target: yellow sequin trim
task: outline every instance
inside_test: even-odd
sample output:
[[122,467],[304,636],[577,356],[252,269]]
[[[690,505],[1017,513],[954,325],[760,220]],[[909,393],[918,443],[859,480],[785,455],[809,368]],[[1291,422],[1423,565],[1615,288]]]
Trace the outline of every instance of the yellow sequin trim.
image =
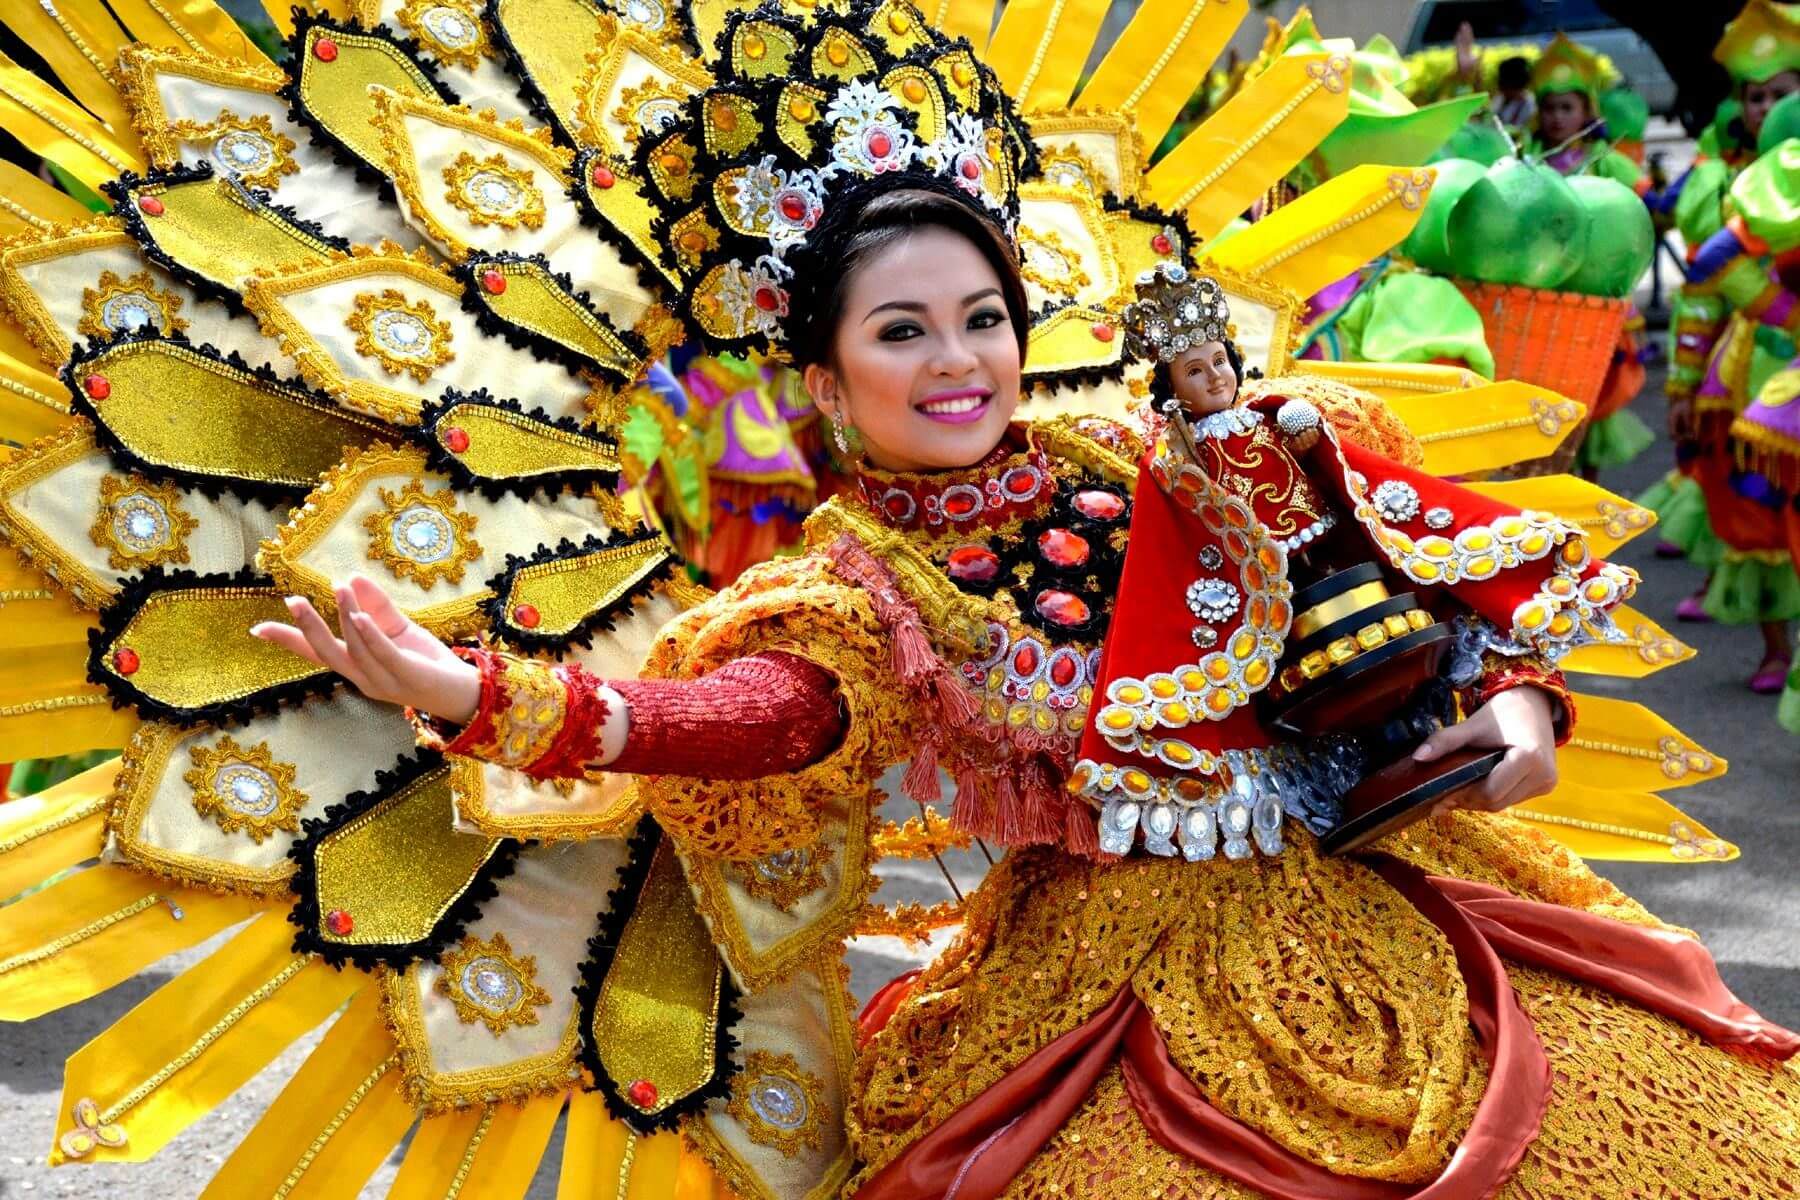
[[385,565],[397,578],[414,580],[421,588],[430,589],[441,579],[453,584],[461,583],[466,565],[481,558],[482,548],[473,538],[478,518],[457,508],[453,489],[445,488],[427,493],[420,478],[409,481],[399,490],[378,489],[386,511],[368,514],[362,523],[371,536],[368,557]]
[[[105,340],[120,332],[133,331],[152,324],[163,333],[178,333],[188,329],[189,322],[177,315],[184,302],[182,297],[171,290],[158,288],[148,269],[123,278],[109,270],[104,270],[93,287],[83,289],[82,300],[83,312],[76,331],[90,339]],[[120,301],[135,302],[136,310],[150,319],[134,323],[123,321],[115,325],[107,310]],[[155,316],[149,318],[149,310],[154,310]]]
[[436,980],[435,991],[449,998],[463,1024],[483,1023],[496,1037],[509,1027],[538,1024],[537,1009],[552,1002],[549,993],[536,983],[536,957],[514,953],[503,933],[497,932],[487,941],[468,936],[441,957],[442,972]]
[[137,476],[126,477],[109,474],[101,479],[98,511],[89,531],[90,541],[108,553],[108,566],[119,571],[137,571],[154,565],[189,562],[188,539],[200,523],[181,507],[182,490],[173,483],[154,483]]
[[275,761],[267,741],[243,748],[228,736],[223,736],[214,744],[189,747],[194,767],[182,777],[193,792],[193,807],[202,817],[213,819],[226,834],[243,830],[258,844],[277,832],[299,833],[299,812],[309,799],[293,785],[297,768],[292,764]]

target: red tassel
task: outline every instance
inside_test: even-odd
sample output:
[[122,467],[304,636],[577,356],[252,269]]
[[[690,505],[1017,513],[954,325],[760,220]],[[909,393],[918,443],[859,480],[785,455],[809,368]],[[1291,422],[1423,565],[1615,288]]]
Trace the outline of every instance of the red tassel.
[[972,724],[981,716],[980,703],[971,692],[959,682],[954,674],[947,669],[941,669],[931,682],[936,701],[946,724],[957,726]]
[[1028,828],[1022,793],[1015,783],[1013,768],[1003,767],[998,773],[995,785],[996,801],[996,839],[1006,846],[1016,846],[1025,844]]
[[1025,811],[1026,837],[1031,844],[1056,844],[1062,832],[1062,815],[1069,802],[1066,796],[1053,788],[1043,765],[1035,759],[1027,768],[1022,799]]
[[1097,860],[1102,857],[1098,838],[1096,814],[1091,807],[1077,799],[1071,798],[1065,801],[1064,845],[1070,854],[1084,858]]
[[944,666],[925,635],[915,614],[907,610],[892,626],[892,646],[895,671],[903,681],[912,686],[917,686],[933,673],[942,671]]
[[902,790],[907,797],[922,804],[936,803],[941,799],[942,791],[937,767],[938,757],[937,748],[934,742],[926,740],[920,746],[902,781]]
[[957,789],[953,804],[952,820],[957,827],[977,837],[995,839],[996,833],[992,797],[982,786],[982,778],[973,766],[964,765],[957,773]]

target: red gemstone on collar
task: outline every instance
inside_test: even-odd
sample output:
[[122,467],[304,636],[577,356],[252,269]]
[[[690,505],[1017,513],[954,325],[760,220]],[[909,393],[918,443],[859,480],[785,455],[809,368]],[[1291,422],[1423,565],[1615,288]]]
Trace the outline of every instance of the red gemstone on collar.
[[964,517],[970,515],[980,507],[980,497],[966,492],[960,492],[946,497],[943,503],[944,512],[951,517]]
[[1158,254],[1165,255],[1170,254],[1173,249],[1172,240],[1165,234],[1159,233],[1152,238],[1152,247]]
[[92,400],[103,400],[110,396],[111,388],[110,381],[102,374],[95,373],[87,375],[83,380],[82,385],[84,391]]
[[1039,479],[1035,472],[1025,469],[1010,472],[1003,478],[1003,485],[1008,492],[1017,498],[1026,498],[1036,493],[1039,483]]
[[461,454],[469,448],[470,442],[470,435],[463,429],[459,427],[451,427],[445,431],[444,441],[446,446],[452,453]]
[[1109,492],[1093,489],[1086,489],[1076,492],[1071,502],[1078,512],[1094,520],[1115,520],[1124,514],[1125,506],[1123,499]]
[[653,1108],[657,1104],[658,1090],[653,1083],[644,1079],[639,1079],[628,1085],[626,1097],[636,1107],[646,1110]]
[[130,648],[119,648],[114,652],[113,659],[115,669],[119,675],[132,675],[139,669],[141,662],[139,654]]
[[541,614],[535,606],[528,604],[519,604],[513,611],[513,619],[518,626],[525,629],[535,629],[541,622]]
[[340,909],[330,911],[325,915],[323,923],[328,932],[339,937],[348,935],[354,928],[354,920],[348,912]]
[[1040,616],[1054,624],[1068,628],[1079,626],[1089,621],[1092,614],[1089,605],[1079,597],[1069,592],[1057,589],[1047,589],[1037,596],[1034,606]]
[[1069,653],[1060,653],[1051,660],[1049,672],[1051,682],[1058,688],[1069,688],[1078,678],[1081,665],[1079,656]]
[[1035,675],[1041,664],[1041,652],[1035,643],[1026,642],[1020,644],[1014,655],[1012,666],[1015,675],[1028,679]]
[[165,210],[163,202],[157,197],[153,195],[140,195],[137,200],[137,206],[143,213],[153,216],[161,215]]
[[998,577],[1000,562],[997,554],[986,546],[971,545],[958,547],[950,552],[947,563],[947,571],[951,578],[963,582],[986,583]]
[[871,155],[877,159],[885,159],[893,152],[893,143],[891,137],[885,132],[881,130],[876,130],[869,135],[866,145]]
[[614,186],[616,179],[615,173],[603,164],[594,164],[591,173],[591,178],[593,185],[603,189],[609,189]]
[[336,42],[329,38],[321,38],[314,44],[313,53],[320,62],[331,63],[338,57],[339,48]]
[[1091,556],[1091,547],[1086,539],[1066,529],[1052,528],[1040,534],[1037,542],[1039,552],[1047,562],[1059,568],[1072,569],[1085,565]]

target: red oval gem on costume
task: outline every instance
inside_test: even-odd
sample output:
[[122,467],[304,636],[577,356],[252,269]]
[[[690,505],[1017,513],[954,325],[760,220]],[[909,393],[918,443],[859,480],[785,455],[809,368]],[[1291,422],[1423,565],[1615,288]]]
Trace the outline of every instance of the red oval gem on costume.
[[491,268],[483,271],[480,278],[483,289],[489,293],[497,295],[504,293],[507,287],[507,280],[504,274],[499,270]]
[[1000,562],[997,554],[985,546],[963,546],[950,551],[947,563],[947,571],[951,578],[959,581],[985,583],[997,578],[1000,568]]
[[1123,499],[1112,493],[1095,489],[1085,489],[1075,493],[1072,499],[1073,507],[1083,515],[1096,520],[1111,520],[1119,518],[1124,514],[1126,506]]
[[82,382],[83,391],[93,400],[103,400],[110,396],[111,388],[110,381],[102,374],[94,373],[86,376]]
[[1049,622],[1066,627],[1073,627],[1085,624],[1091,617],[1091,609],[1085,601],[1071,593],[1057,589],[1047,589],[1037,596],[1034,606],[1039,615]]
[[1066,569],[1079,567],[1085,564],[1091,556],[1091,547],[1086,539],[1066,529],[1052,528],[1039,535],[1037,543],[1039,552],[1048,563]]
[[330,63],[336,60],[340,48],[332,38],[320,38],[314,43],[313,52],[316,58],[321,62]]
[[867,139],[866,146],[871,155],[877,159],[885,159],[893,152],[893,143],[891,137],[884,131],[878,129],[872,132]]
[[973,513],[981,504],[979,496],[966,493],[960,493],[946,497],[943,503],[944,512],[948,515],[954,517],[964,517]]
[[909,497],[903,493],[893,492],[883,498],[883,508],[889,517],[896,520],[904,520],[913,509],[913,505]]
[[655,1106],[658,1098],[658,1090],[654,1084],[644,1079],[639,1079],[630,1084],[626,1091],[627,1099],[636,1107],[647,1110]]
[[1005,489],[1014,496],[1027,497],[1035,493],[1038,485],[1038,479],[1035,473],[1027,470],[1021,470],[1007,475],[1003,481]]
[[1097,323],[1092,326],[1091,331],[1095,339],[1104,343],[1109,343],[1114,339],[1115,333],[1113,326],[1105,323]]
[[460,454],[466,451],[470,444],[470,436],[465,430],[459,427],[451,427],[445,431],[444,444],[452,453]]
[[1014,673],[1019,676],[1028,678],[1035,675],[1041,663],[1041,652],[1035,644],[1027,642],[1019,646],[1014,655],[1012,664]]
[[354,921],[351,915],[345,910],[337,909],[327,913],[324,918],[324,924],[327,931],[336,936],[346,936],[354,929]]
[[155,216],[163,214],[165,207],[162,201],[154,195],[142,195],[137,198],[137,207],[145,214]]
[[790,192],[785,194],[780,198],[779,207],[782,214],[789,222],[798,223],[803,222],[808,213],[808,207],[805,198],[795,193]]
[[610,189],[616,183],[616,175],[612,170],[603,164],[596,163],[591,170],[591,179],[594,186],[604,189]]
[[1080,670],[1080,658],[1071,654],[1060,654],[1052,659],[1049,670],[1050,680],[1056,687],[1066,688],[1076,683]]
[[1165,255],[1172,253],[1173,249],[1172,241],[1166,234],[1158,233],[1151,240],[1152,247],[1158,254]]
[[118,674],[127,676],[133,674],[139,669],[141,662],[139,654],[130,648],[119,648],[114,652],[113,659],[114,667]]
[[528,604],[519,604],[513,611],[514,622],[521,628],[530,629],[537,628],[541,621],[540,611],[535,606]]
[[968,157],[963,160],[960,166],[960,172],[964,178],[972,181],[978,179],[981,174],[981,164],[975,157]]
[[779,298],[774,288],[763,285],[756,288],[753,295],[755,305],[761,310],[772,312],[777,310],[779,306]]

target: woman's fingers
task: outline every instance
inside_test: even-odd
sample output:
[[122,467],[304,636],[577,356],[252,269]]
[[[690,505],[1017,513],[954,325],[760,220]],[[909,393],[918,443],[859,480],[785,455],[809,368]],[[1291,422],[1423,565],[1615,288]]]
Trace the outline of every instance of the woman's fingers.
[[375,698],[391,698],[395,681],[384,663],[374,654],[368,643],[369,622],[357,603],[349,587],[340,586],[335,591],[339,612],[339,625],[347,649],[366,683],[361,690]]
[[299,629],[314,652],[316,661],[360,686],[360,677],[343,642],[336,637],[309,601],[301,597],[288,597],[286,603]]
[[320,666],[326,665],[297,627],[277,622],[263,622],[251,627],[250,632],[253,636],[272,643]]
[[370,616],[379,630],[390,638],[398,638],[407,628],[410,622],[381,587],[366,577],[359,574],[351,576],[349,588],[359,608]]
[[350,622],[370,656],[389,675],[397,681],[412,673],[412,665],[406,656],[381,629],[375,619],[367,613],[359,611],[350,615]]

